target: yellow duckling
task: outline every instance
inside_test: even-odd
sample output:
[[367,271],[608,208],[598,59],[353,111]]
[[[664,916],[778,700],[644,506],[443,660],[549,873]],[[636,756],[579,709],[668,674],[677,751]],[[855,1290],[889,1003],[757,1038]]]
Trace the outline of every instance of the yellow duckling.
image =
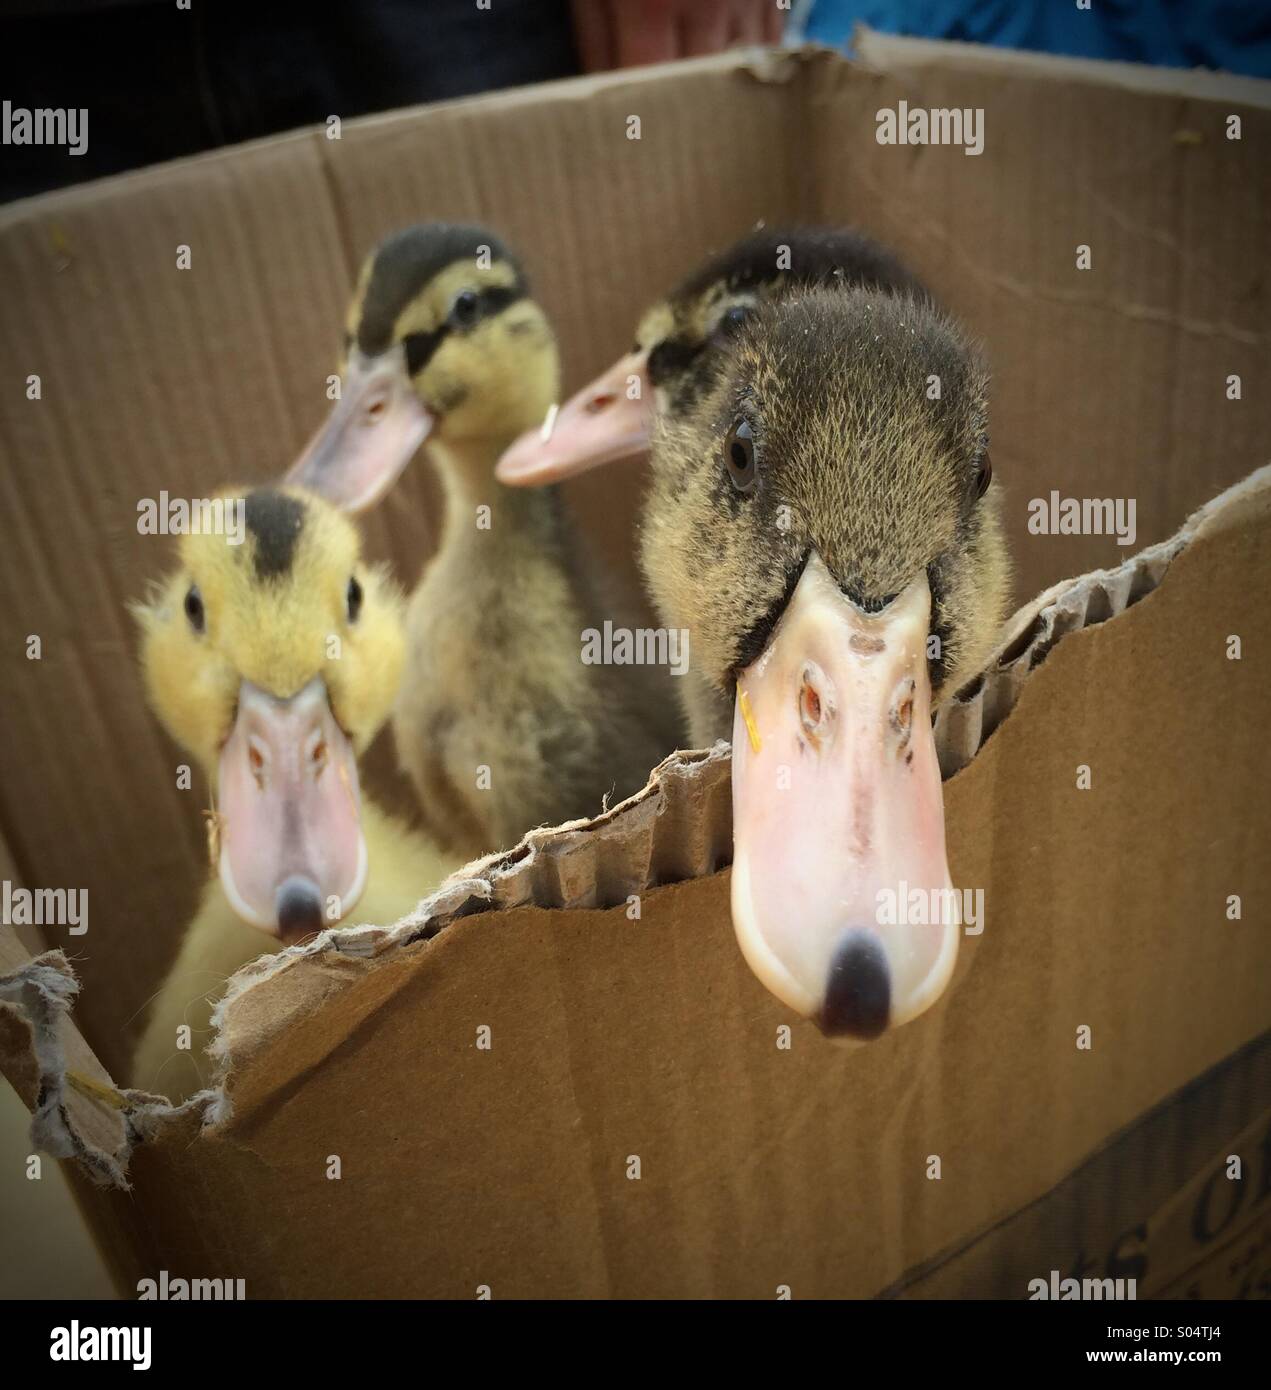
[[531,298],[522,268],[498,238],[480,228],[433,225],[408,228],[374,249],[362,271],[349,313],[341,401],[288,477],[354,512],[370,505],[391,485],[424,440],[446,490],[446,515],[441,545],[409,603],[405,678],[392,725],[400,759],[416,785],[427,829],[438,841],[470,856],[514,845],[528,829],[590,815],[642,788],[651,769],[682,740],[672,681],[663,667],[590,663],[583,657],[587,633],[638,626],[612,582],[593,562],[554,489],[512,490],[494,482],[494,463],[521,431],[540,424],[558,394],[559,366],[556,341],[543,309]]
[[356,529],[326,502],[291,488],[222,493],[226,509],[241,508],[241,529],[184,536],[176,570],[135,613],[142,631],[141,663],[150,704],[169,733],[206,771],[216,796],[209,844],[216,870],[153,1007],[134,1062],[133,1083],[142,1088],[181,1098],[207,1084],[211,1069],[203,1053],[212,1009],[231,973],[251,959],[339,924],[390,924],[409,911],[457,865],[360,795],[357,760],[386,720],[400,680],[404,647],[401,597],[379,569],[363,564]]

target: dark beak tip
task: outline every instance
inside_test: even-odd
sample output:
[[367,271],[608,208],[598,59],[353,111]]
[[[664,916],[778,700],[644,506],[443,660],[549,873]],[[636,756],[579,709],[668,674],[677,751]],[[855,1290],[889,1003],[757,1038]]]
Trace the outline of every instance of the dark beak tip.
[[293,944],[319,933],[324,927],[322,899],[316,885],[305,879],[294,877],[289,879],[279,888],[276,901],[279,935],[286,944]]
[[889,964],[883,947],[876,934],[868,929],[858,927],[847,930],[837,950],[827,976],[825,999],[817,1022],[827,1037],[869,1041],[879,1038],[888,1029],[891,1007],[891,985]]

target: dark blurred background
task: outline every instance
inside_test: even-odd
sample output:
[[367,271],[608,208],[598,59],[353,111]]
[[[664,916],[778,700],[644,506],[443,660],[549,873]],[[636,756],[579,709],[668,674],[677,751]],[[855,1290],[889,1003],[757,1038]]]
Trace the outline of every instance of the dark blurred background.
[[319,6],[308,0],[193,0],[188,9],[171,0],[0,0],[0,97],[16,108],[87,108],[89,139],[81,157],[57,147],[0,143],[0,201],[304,126],[543,80],[709,53],[738,44],[814,41],[848,49],[856,22],[887,32],[1181,67],[1205,67],[1263,76],[1271,74],[1271,0],[1090,0],[1090,9],[1078,9],[1078,0],[790,0],[784,8],[779,0],[358,0]]

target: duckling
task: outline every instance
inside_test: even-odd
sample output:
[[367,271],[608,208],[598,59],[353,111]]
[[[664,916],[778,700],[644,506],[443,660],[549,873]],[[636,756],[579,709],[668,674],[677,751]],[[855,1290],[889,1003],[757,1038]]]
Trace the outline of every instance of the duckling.
[[875,285],[898,292],[923,293],[921,285],[889,251],[853,229],[760,228],[704,261],[664,298],[642,313],[632,351],[571,397],[557,412],[551,433],[529,429],[500,458],[495,475],[508,486],[540,487],[606,464],[638,458],[648,451],[654,420],[659,413],[687,410],[716,373],[738,329],[763,301],[817,283]]
[[[974,674],[991,650],[1006,606],[1008,564],[987,450],[987,371],[977,351],[912,276],[872,242],[830,234],[814,243],[839,271],[764,292],[733,327],[727,349],[704,352],[705,335],[685,339],[685,314],[661,310],[662,334],[646,363],[666,344],[670,373],[653,419],[653,479],[641,531],[641,564],[663,622],[691,628],[693,657],[688,702],[695,744],[732,734],[734,847],[731,894],[734,927],[745,959],[769,990],[832,1037],[863,1042],[918,1016],[938,998],[952,974],[960,933],[945,852],[941,782],[931,727],[931,708]],[[930,911],[912,911],[914,889]]]
[[[378,809],[359,793],[357,760],[389,715],[403,663],[402,600],[382,571],[364,564],[353,525],[324,501],[289,488],[221,493],[224,508],[241,508],[237,544],[232,529],[183,536],[176,570],[134,612],[141,628],[141,664],[149,701],[164,727],[208,775],[217,800],[209,839],[215,870],[159,994],[135,1056],[134,1085],[182,1098],[207,1083],[209,1068],[202,1050],[213,1006],[233,970],[263,954],[338,924],[390,924],[409,911],[457,864]],[[178,1049],[178,1027],[189,1025],[195,1046]]]
[[443,483],[447,503],[441,543],[408,604],[405,678],[393,722],[399,757],[416,786],[428,829],[440,842],[470,856],[512,846],[531,828],[591,815],[643,786],[652,767],[680,743],[680,720],[665,670],[584,663],[584,633],[604,627],[636,625],[614,585],[598,575],[555,490],[515,491],[494,484],[495,460],[521,432],[540,423],[558,396],[559,364],[555,338],[517,260],[500,240],[481,228],[433,225],[401,231],[372,252],[363,267],[348,315],[343,399],[287,477],[355,511],[379,499],[425,440]]
[[[664,621],[692,624],[695,678],[711,692],[696,705],[697,735],[724,732],[726,704],[732,703],[734,849],[731,892],[734,929],[751,968],[778,997],[834,1035],[866,1041],[919,1015],[940,995],[952,974],[960,932],[945,851],[941,779],[932,731],[932,706],[974,674],[991,650],[1005,610],[1008,565],[995,498],[988,498],[987,372],[959,329],[925,298],[873,289],[818,287],[772,301],[743,327],[719,377],[685,413],[661,416],[641,549],[644,569]],[[913,888],[923,894],[924,909],[910,925]]]

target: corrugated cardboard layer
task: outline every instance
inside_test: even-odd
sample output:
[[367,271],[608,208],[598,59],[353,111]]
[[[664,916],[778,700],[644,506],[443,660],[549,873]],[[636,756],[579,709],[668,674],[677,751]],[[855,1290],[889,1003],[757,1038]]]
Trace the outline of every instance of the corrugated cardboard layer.
[[[985,890],[985,932],[966,939],[953,987],[926,1017],[862,1050],[840,1050],[803,1024],[779,1047],[789,1016],[746,970],[732,938],[724,873],[642,894],[638,920],[623,906],[601,911],[518,908],[461,916],[439,933],[363,957],[323,949],[292,954],[225,1007],[229,1103],[205,1131],[191,1106],[133,1154],[130,1196],[103,1195],[121,1229],[130,1215],[138,1271],[246,1277],[249,1295],[470,1295],[483,1283],[496,1295],[771,1295],[784,1283],[798,1297],[872,1294],[1041,1197],[1118,1131],[1267,1030],[1271,947],[1257,906],[1271,889],[1265,846],[1271,809],[1261,791],[1260,724],[1271,667],[1271,615],[1249,576],[1265,572],[1271,529],[1267,488],[1249,487],[1212,514],[1154,591],[1112,620],[1065,635],[1025,683],[1015,710],[945,793],[954,883]],[[1136,1210],[1135,1173],[1119,1170],[1108,1210]],[[1242,659],[1228,659],[1230,634],[1242,635]],[[1244,901],[1239,921],[1227,916],[1231,893]]]
[[[272,478],[324,416],[344,305],[359,258],[377,237],[409,220],[480,217],[516,243],[561,334],[568,390],[625,347],[640,310],[701,257],[756,222],[853,221],[893,244],[984,340],[997,369],[993,413],[995,485],[1004,487],[1020,598],[1123,555],[1110,537],[1028,537],[1027,501],[1050,493],[1138,498],[1138,546],[1168,537],[1192,508],[1266,459],[1271,393],[1256,388],[1271,338],[1261,257],[1271,238],[1271,115],[1249,102],[1101,84],[1090,73],[1038,85],[1030,66],[977,67],[956,50],[945,65],[901,44],[868,69],[820,52],[757,62],[742,54],[345,123],[338,143],[309,131],[0,209],[0,377],[19,386],[0,397],[0,507],[8,523],[0,564],[0,694],[11,755],[0,791],[0,830],[27,885],[86,887],[92,911],[88,936],[47,942],[75,950],[84,1026],[112,1070],[122,1075],[146,1005],[171,959],[203,875],[202,790],[177,791],[177,755],[144,707],[123,605],[169,564],[168,541],[136,534],[136,501],[159,493],[201,497],[222,483]],[[410,584],[432,549],[438,496],[428,467],[416,464],[368,524],[370,544]],[[877,145],[875,113],[901,99],[985,109],[985,152]],[[625,557],[642,478],[636,470],[582,480],[571,496],[589,537]],[[404,789],[385,741],[373,752],[369,788],[401,807]],[[679,877],[681,855],[669,836],[651,878]],[[1230,110],[1242,115],[1244,139],[1227,141],[1223,126]],[[1074,270],[1076,244],[1092,245],[1094,270]],[[587,900],[587,884],[567,881],[560,901]],[[1243,399],[1226,399],[1227,375],[1243,376]],[[42,380],[38,402],[20,388],[34,374]],[[190,247],[191,270],[177,270],[178,247]],[[41,637],[41,660],[28,659],[30,636]]]

